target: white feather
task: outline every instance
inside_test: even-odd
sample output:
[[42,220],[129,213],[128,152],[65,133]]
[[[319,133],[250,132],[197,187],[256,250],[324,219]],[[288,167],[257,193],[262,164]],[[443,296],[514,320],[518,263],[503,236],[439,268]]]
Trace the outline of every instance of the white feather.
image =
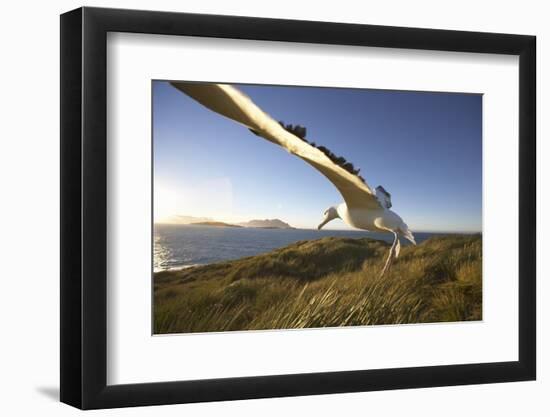
[[297,156],[315,168],[329,180],[339,191],[345,202],[335,207],[330,207],[325,213],[323,221],[318,228],[336,218],[340,218],[353,227],[366,230],[385,232],[391,232],[395,237],[382,272],[382,276],[389,266],[392,258],[399,255],[400,249],[399,234],[415,244],[414,236],[400,217],[390,209],[392,206],[391,195],[380,186],[374,191],[358,177],[335,163],[320,150],[286,130],[283,126],[262,110],[247,96],[232,85],[204,83],[170,82],[173,86],[211,110],[239,123],[249,129],[258,136],[282,147],[292,154]]

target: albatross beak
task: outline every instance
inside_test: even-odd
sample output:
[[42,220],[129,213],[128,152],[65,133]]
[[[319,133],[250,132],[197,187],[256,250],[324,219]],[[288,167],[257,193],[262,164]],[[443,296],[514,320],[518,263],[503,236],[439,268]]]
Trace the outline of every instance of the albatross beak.
[[317,226],[319,227],[317,227],[319,231],[323,226],[329,222],[328,218],[326,218]]

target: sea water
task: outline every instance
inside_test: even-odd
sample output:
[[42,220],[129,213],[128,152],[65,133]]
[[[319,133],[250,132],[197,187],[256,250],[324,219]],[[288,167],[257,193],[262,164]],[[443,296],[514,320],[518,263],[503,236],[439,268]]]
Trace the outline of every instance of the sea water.
[[[162,224],[154,226],[153,266],[155,271],[182,268],[251,256],[267,252],[303,240],[313,240],[325,237],[338,237],[359,238],[366,237],[390,242],[394,239],[391,234],[346,230],[278,229],[246,228],[188,225],[173,225]],[[419,243],[436,234],[414,232],[415,240]],[[402,244],[407,243],[402,238]]]

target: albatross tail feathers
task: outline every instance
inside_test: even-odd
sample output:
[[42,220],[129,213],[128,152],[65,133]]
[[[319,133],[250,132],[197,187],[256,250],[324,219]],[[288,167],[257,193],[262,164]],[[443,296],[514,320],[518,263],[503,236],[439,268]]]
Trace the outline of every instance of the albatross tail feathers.
[[408,240],[415,245],[417,244],[415,240],[414,236],[407,226],[404,230],[402,229],[400,229],[400,235],[404,237],[404,238]]

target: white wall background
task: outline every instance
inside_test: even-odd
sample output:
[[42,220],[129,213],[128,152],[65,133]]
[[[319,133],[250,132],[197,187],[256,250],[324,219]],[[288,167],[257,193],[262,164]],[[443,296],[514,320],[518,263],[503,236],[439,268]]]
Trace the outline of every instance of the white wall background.
[[[64,0],[55,2],[9,2],[3,5],[0,28],[1,56],[0,120],[2,124],[0,163],[2,201],[0,205],[2,280],[4,284],[0,293],[0,320],[2,335],[0,346],[0,409],[4,415],[76,415],[78,411],[57,402],[58,388],[59,223],[58,218],[59,202],[59,14],[83,4],[75,1]],[[161,0],[89,1],[85,5],[204,13],[225,14],[468,30],[533,34],[538,36],[539,233],[539,259],[543,262],[550,248],[550,241],[544,232],[550,232],[550,223],[539,214],[550,209],[550,192],[542,190],[550,176],[550,168],[541,164],[550,159],[550,147],[542,141],[549,128],[543,116],[550,87],[543,74],[548,71],[550,33],[544,1],[462,1],[449,3],[425,0],[381,2],[325,1],[306,2],[280,0],[267,3],[250,0],[205,0],[190,2]],[[550,269],[540,261],[538,290],[539,376],[536,382],[290,398],[99,411],[93,415],[191,415],[195,416],[300,415],[389,415],[456,416],[489,414],[503,416],[514,415],[545,416],[550,412],[550,363],[549,359],[550,329],[546,320],[550,315],[550,285],[546,279]]]

